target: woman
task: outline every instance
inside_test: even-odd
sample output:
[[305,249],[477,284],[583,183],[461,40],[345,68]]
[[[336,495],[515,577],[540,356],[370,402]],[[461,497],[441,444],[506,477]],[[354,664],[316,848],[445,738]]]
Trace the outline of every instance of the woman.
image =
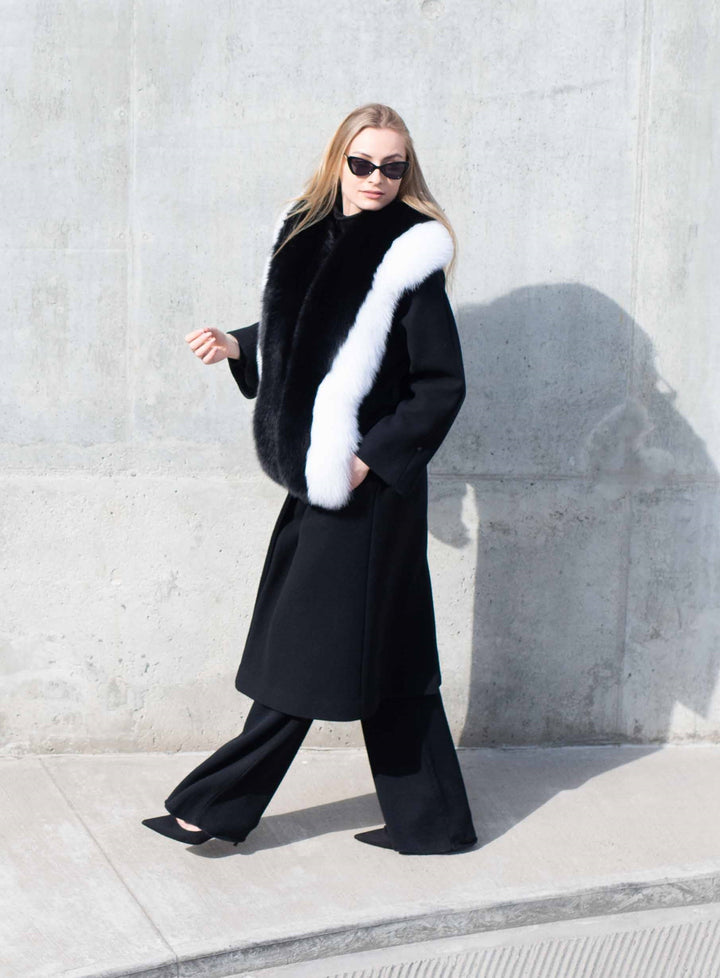
[[264,275],[260,322],[227,333],[212,327],[192,331],[185,339],[205,365],[226,359],[242,394],[256,399],[252,431],[263,471],[288,491],[270,539],[235,686],[253,700],[243,731],[188,774],[164,801],[168,814],[142,823],[178,841],[196,845],[214,837],[238,843],[256,826],[315,718],[336,721],[360,720],[385,825],[354,838],[408,854],[457,852],[477,842],[460,769],[442,703],[432,592],[427,560],[427,466],[455,419],[466,393],[458,333],[445,290],[445,274],[454,252],[451,227],[426,186],[408,130],[396,111],[378,103],[353,110],[336,130],[304,192],[292,200],[279,219]]

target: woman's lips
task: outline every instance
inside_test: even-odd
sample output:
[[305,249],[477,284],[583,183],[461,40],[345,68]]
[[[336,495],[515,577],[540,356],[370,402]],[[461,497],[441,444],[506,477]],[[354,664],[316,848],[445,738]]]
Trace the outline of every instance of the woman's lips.
[[381,192],[362,191],[367,195],[373,197],[378,197],[383,196],[383,192]]

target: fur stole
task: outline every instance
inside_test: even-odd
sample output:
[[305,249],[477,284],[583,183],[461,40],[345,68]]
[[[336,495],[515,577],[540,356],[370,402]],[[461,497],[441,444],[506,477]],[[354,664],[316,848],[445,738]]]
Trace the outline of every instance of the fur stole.
[[[305,502],[330,509],[339,509],[350,501],[351,457],[362,439],[357,423],[359,406],[371,389],[381,363],[395,310],[403,293],[418,286],[427,276],[446,265],[452,255],[452,241],[445,227],[396,198],[379,211],[360,211],[335,235],[332,213],[296,236],[265,266],[257,352],[259,383],[253,419],[253,431],[259,463],[268,476]],[[271,255],[297,218],[286,209],[278,220]]]

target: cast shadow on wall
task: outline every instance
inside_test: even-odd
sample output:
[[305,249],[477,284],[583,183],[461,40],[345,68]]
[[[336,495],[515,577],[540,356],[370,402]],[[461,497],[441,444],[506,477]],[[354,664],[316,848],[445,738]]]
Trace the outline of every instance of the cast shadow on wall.
[[[452,546],[469,546],[470,536],[462,517],[475,509],[477,526],[471,665],[467,714],[457,743],[466,746],[635,743],[651,749],[670,737],[686,741],[713,736],[712,708],[720,664],[720,608],[718,472],[703,442],[676,408],[677,395],[656,370],[653,342],[612,299],[589,287],[571,283],[520,288],[487,305],[461,307],[457,314],[467,373],[467,397],[447,442],[430,467],[468,477],[431,480],[430,534]],[[591,760],[579,783],[598,772]]]

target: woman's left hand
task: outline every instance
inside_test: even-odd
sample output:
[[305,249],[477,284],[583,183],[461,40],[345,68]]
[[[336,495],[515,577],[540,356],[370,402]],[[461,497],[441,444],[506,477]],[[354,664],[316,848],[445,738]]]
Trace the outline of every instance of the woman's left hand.
[[351,489],[355,489],[365,478],[370,469],[370,467],[356,455],[353,453],[351,461]]

